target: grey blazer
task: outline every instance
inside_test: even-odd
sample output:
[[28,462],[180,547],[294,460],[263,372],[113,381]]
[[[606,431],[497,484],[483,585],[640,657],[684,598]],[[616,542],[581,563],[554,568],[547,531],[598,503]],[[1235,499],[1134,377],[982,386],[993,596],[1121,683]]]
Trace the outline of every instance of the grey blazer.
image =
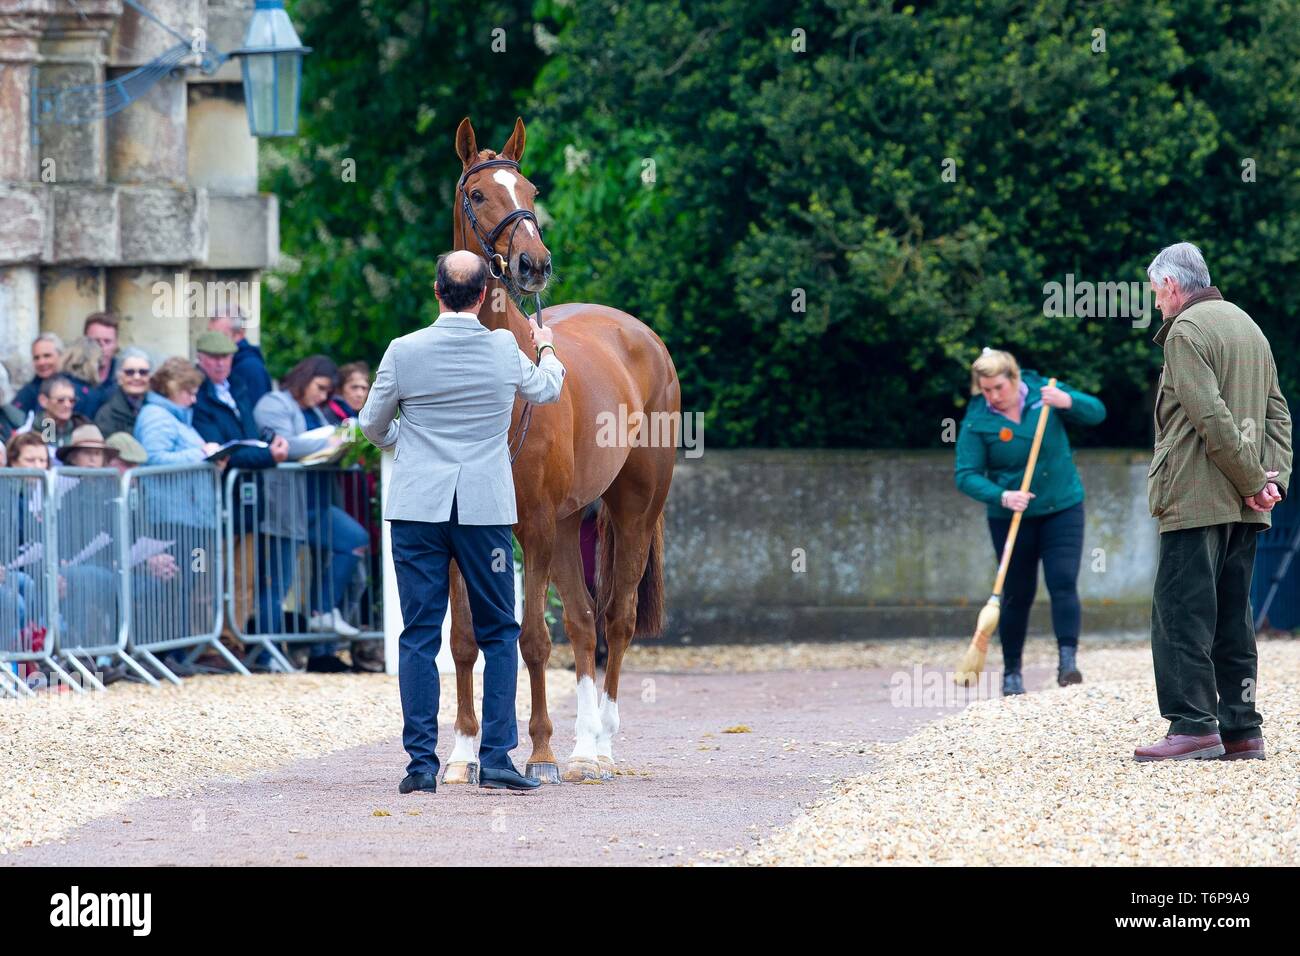
[[536,366],[518,346],[512,333],[504,329],[488,330],[470,313],[442,313],[431,326],[391,341],[357,421],[363,432],[378,447],[395,449],[384,514],[385,520],[448,521],[454,496],[460,525],[509,525],[518,521],[507,437],[516,395],[539,405],[556,401],[561,393],[566,369],[549,349]]

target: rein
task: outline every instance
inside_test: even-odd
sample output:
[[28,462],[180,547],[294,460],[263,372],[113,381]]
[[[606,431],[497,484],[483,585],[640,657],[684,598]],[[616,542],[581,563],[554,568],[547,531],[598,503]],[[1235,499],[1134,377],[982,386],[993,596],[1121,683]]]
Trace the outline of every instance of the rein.
[[[457,186],[463,212],[474,236],[481,246],[491,277],[504,283],[522,314],[541,328],[540,316],[542,305],[540,293],[532,293],[536,309],[530,317],[523,307],[524,294],[519,290],[509,272],[509,264],[512,258],[514,236],[521,222],[532,221],[540,240],[541,228],[534,211],[521,208],[513,210],[489,230],[485,231],[474,212],[466,187],[469,177],[479,171],[489,168],[509,168],[521,173],[519,162],[499,157],[474,164],[464,171]],[[513,463],[523,448],[531,421],[532,403],[526,402],[521,415],[519,438],[509,460]],[[505,257],[495,251],[495,244],[507,227],[510,227]]]

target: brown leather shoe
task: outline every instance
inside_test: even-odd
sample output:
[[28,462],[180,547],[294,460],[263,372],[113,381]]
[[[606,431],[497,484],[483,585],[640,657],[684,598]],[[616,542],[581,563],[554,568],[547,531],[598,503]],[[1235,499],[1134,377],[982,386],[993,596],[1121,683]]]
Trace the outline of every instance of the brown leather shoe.
[[1139,762],[1146,762],[1166,760],[1213,759],[1220,757],[1226,751],[1219,734],[1200,736],[1170,734],[1150,746],[1137,748],[1134,752],[1135,760]]
[[1224,753],[1219,759],[1224,760],[1265,759],[1265,745],[1263,737],[1233,742],[1224,742]]

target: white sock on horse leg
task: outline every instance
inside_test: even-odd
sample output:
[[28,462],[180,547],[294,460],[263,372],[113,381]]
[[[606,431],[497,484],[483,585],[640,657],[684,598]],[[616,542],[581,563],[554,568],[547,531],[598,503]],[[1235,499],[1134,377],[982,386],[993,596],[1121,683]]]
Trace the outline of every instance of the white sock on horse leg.
[[461,762],[470,763],[477,762],[477,738],[465,735],[455,730],[454,737],[455,741],[453,749],[448,761],[450,763],[457,763]]
[[598,705],[597,692],[593,678],[589,676],[583,676],[578,680],[576,694],[575,744],[570,760],[595,760],[597,756],[597,741],[601,731],[601,722]]
[[598,756],[603,756],[612,759],[612,741],[619,728],[619,719],[617,701],[602,693],[599,711],[599,715],[601,727],[596,746]]

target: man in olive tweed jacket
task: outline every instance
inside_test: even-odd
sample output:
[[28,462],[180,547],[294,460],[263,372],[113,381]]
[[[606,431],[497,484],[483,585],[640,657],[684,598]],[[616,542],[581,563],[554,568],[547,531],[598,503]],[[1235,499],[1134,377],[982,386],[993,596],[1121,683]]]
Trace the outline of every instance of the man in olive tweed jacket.
[[1181,242],[1160,252],[1148,270],[1164,320],[1153,341],[1163,347],[1165,360],[1155,404],[1155,449],[1148,476],[1148,504],[1160,527],[1159,558],[1153,600],[1152,647],[1159,705],[1171,728],[1164,740],[1135,751],[1136,759],[1263,759],[1262,719],[1255,707],[1257,657],[1249,597],[1258,533],[1271,527],[1270,510],[1285,497],[1292,470],[1291,420],[1268,341],[1253,320],[1211,286],[1208,270],[1197,246]]

